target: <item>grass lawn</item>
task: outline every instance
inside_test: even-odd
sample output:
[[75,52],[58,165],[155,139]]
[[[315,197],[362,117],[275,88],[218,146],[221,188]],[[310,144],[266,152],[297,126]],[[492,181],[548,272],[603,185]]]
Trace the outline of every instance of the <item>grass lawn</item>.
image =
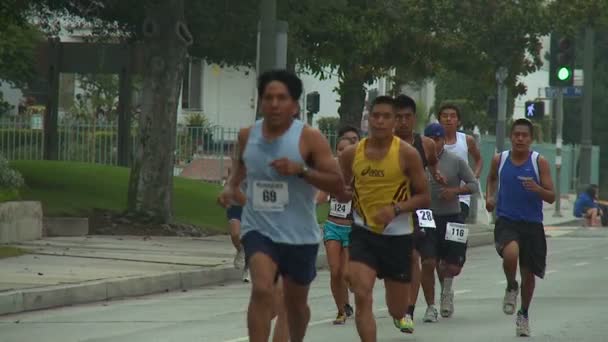
[[18,256],[22,255],[26,253],[24,250],[18,248],[7,246],[0,246],[0,259]]
[[[25,180],[26,186],[20,193],[21,198],[25,200],[37,200],[42,202],[45,216],[87,216],[92,209],[100,209],[120,211],[126,210],[129,169],[125,168],[86,163],[47,161],[16,161],[11,163],[14,168],[21,172]],[[207,227],[217,232],[226,232],[227,224],[224,210],[216,204],[216,197],[221,189],[219,185],[211,184],[179,177],[174,179],[174,213],[176,222],[194,224]],[[327,205],[318,209],[318,217],[327,217]]]

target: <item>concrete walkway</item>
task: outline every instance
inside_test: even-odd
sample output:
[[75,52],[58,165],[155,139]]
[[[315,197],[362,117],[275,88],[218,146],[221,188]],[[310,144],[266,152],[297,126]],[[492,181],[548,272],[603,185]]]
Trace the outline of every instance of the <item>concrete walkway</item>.
[[[5,314],[99,301],[171,291],[188,289],[240,280],[241,272],[233,268],[234,250],[227,236],[217,236],[200,238],[103,236],[47,238],[15,245],[28,251],[26,255],[0,260],[0,315]],[[470,225],[469,247],[493,244],[492,226],[487,225]],[[548,227],[573,222],[574,218],[570,215],[559,218],[552,217],[552,208],[547,206],[545,215]],[[317,268],[327,267],[325,252],[321,247],[317,261]],[[571,213],[571,208],[563,208],[564,213]]]

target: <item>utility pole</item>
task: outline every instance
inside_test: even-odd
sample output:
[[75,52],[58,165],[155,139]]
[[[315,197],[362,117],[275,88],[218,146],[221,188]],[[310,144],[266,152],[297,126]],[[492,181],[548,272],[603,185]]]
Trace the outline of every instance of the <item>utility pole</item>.
[[583,106],[581,144],[579,179],[579,187],[587,187],[591,182],[591,161],[592,139],[592,107],[594,60],[594,30],[590,25],[585,28],[584,47],[584,59],[583,70],[584,74],[583,95]]
[[556,197],[555,206],[554,217],[562,217],[561,210],[561,179],[562,157],[562,147],[563,117],[563,87],[557,87],[557,91],[556,104],[554,107],[556,108],[556,156],[555,160],[556,172]]
[[506,122],[507,100],[507,88],[505,82],[508,76],[508,69],[503,66],[498,68],[496,73],[496,77],[498,88],[498,95],[497,99],[498,103],[498,110],[496,128],[496,152],[501,152],[504,150],[505,130]]
[[259,25],[257,71],[258,75],[275,67],[277,54],[277,38],[276,33],[277,25],[276,12],[277,8],[276,4],[276,0],[261,0],[260,5],[260,23]]

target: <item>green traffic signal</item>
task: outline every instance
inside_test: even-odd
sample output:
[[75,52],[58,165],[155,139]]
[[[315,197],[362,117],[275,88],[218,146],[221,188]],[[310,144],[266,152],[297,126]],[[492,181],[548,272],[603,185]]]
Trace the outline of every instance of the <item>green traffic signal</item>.
[[569,79],[571,75],[571,72],[569,68],[565,67],[561,67],[558,71],[557,76],[560,81],[564,81]]

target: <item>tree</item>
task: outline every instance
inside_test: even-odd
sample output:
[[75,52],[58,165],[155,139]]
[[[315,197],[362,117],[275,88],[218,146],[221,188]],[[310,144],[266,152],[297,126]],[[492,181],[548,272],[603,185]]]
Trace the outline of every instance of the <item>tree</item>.
[[419,8],[426,5],[412,0],[397,0],[383,2],[382,6],[369,1],[358,0],[325,1],[315,0],[290,2],[290,41],[298,41],[297,56],[298,64],[310,70],[323,80],[330,73],[337,73],[340,83],[336,90],[340,97],[340,106],[338,110],[342,124],[359,125],[365,100],[366,85],[370,84],[380,76],[387,75],[389,70],[396,67],[405,73],[427,75],[434,65],[429,57],[435,46],[431,33],[425,28]]

